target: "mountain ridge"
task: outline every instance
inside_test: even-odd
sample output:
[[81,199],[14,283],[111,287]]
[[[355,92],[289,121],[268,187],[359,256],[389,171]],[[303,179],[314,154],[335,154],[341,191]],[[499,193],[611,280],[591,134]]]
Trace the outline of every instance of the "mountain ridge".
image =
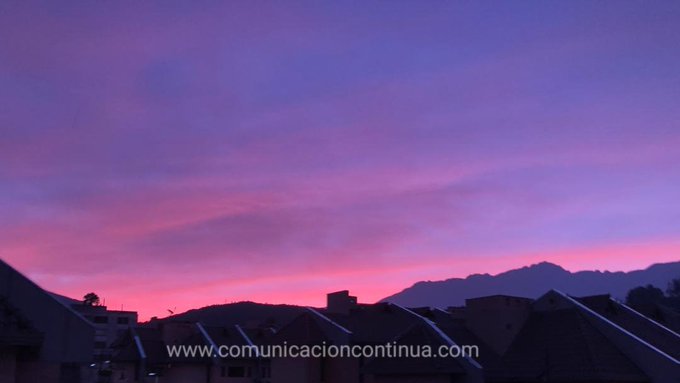
[[665,290],[669,281],[680,276],[680,262],[658,263],[653,264],[644,269],[625,272],[615,271],[586,270],[571,272],[556,264],[544,261],[535,264],[505,271],[494,275],[488,274],[471,274],[464,278],[452,278],[436,281],[420,281],[407,288],[380,300],[380,302],[390,302],[408,306],[423,306],[442,307],[463,305],[465,299],[497,294],[522,296],[536,298],[552,288],[574,295],[611,294],[614,298],[623,299],[628,291],[637,286],[650,284]]
[[[420,307],[425,306],[438,307],[459,306],[463,304],[465,299],[491,295],[512,295],[535,298],[554,288],[572,295],[582,296],[609,293],[616,298],[624,298],[628,290],[638,286],[652,284],[665,290],[669,281],[680,276],[680,262],[658,263],[641,270],[633,270],[628,272],[591,270],[571,272],[556,264],[544,261],[538,263],[501,272],[497,274],[481,273],[471,274],[464,278],[452,278],[436,281],[419,281],[397,293],[384,298],[379,302],[393,302],[409,307]],[[199,321],[208,325],[253,325],[280,328],[306,309],[302,306],[283,304],[267,304],[247,301],[225,304],[217,304],[193,309],[155,320],[164,321],[177,320],[195,322]],[[536,275],[540,275],[542,280],[537,280]],[[571,288],[574,284],[579,288]]]

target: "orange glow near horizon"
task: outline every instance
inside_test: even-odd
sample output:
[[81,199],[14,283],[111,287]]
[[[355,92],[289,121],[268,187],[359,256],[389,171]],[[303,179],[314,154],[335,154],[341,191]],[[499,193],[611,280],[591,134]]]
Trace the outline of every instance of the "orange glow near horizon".
[[439,280],[464,277],[477,273],[497,274],[505,271],[546,261],[559,265],[572,272],[585,270],[630,271],[650,266],[649,257],[655,258],[655,263],[678,261],[675,257],[667,255],[680,253],[680,241],[670,241],[657,243],[642,243],[601,247],[589,249],[574,249],[542,254],[450,260],[441,259],[424,262],[410,262],[398,267],[353,270],[340,268],[322,274],[275,275],[225,281],[217,280],[204,283],[196,282],[184,287],[164,288],[162,281],[151,289],[141,280],[127,280],[126,286],[119,286],[117,278],[113,277],[109,283],[95,284],[89,289],[80,282],[73,285],[74,281],[28,273],[45,289],[77,299],[91,290],[99,294],[110,309],[138,311],[142,322],[153,316],[163,317],[168,315],[168,308],[176,313],[211,305],[247,301],[274,304],[287,304],[318,307],[325,306],[325,293],[347,289],[359,297],[359,302],[372,303],[402,290],[421,280]]

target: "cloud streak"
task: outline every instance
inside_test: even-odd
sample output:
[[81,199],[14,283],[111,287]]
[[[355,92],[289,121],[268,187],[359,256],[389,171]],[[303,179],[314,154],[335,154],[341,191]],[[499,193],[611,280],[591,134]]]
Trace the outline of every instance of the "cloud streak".
[[163,314],[168,306],[180,309],[241,299],[319,305],[325,291],[350,287],[364,300],[377,300],[420,279],[436,279],[504,269],[544,259],[574,270],[586,268],[631,269],[678,258],[680,136],[677,131],[679,86],[678,5],[672,2],[650,7],[620,3],[615,10],[598,4],[499,4],[492,8],[478,4],[377,4],[365,5],[301,3],[295,6],[179,3],[53,5],[49,3],[7,2],[0,5],[0,134],[0,256],[50,289],[77,297],[94,289],[110,303],[141,311],[142,318]]

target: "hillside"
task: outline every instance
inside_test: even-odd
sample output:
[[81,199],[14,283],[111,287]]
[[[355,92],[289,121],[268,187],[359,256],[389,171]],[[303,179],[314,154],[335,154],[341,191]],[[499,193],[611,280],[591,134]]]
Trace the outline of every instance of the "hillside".
[[538,264],[512,270],[495,275],[483,274],[476,274],[463,278],[456,278],[440,281],[419,282],[400,292],[385,298],[383,300],[407,306],[427,306],[442,307],[463,305],[466,298],[470,298],[498,294],[521,296],[535,298],[553,288],[575,296],[579,296],[608,293],[617,298],[624,298],[629,289],[642,285],[652,284],[665,290],[669,281],[680,276],[680,262],[676,262],[652,265],[646,269],[627,272],[590,271],[570,272],[555,264],[543,262]]
[[195,322],[200,322],[207,325],[220,325],[225,326],[237,324],[242,325],[256,326],[260,324],[278,328],[284,325],[305,310],[304,307],[291,305],[279,305],[263,304],[251,302],[239,302],[230,304],[214,305],[188,311],[160,319],[161,320],[175,320]]

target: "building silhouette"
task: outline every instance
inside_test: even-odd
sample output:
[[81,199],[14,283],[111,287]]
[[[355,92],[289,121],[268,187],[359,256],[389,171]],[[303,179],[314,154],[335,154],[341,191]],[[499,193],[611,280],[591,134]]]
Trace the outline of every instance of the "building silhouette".
[[[573,297],[552,289],[537,299],[500,295],[467,299],[464,306],[443,309],[427,307],[408,308],[392,303],[361,304],[345,290],[328,294],[326,308],[307,308],[285,324],[275,325],[266,319],[259,323],[220,325],[192,321],[156,320],[136,326],[136,312],[108,311],[105,306],[86,306],[45,291],[5,263],[0,261],[0,383],[124,383],[128,382],[157,383],[322,383],[550,382],[615,383],[619,382],[680,383],[680,335],[606,295]],[[428,356],[296,357],[255,354],[223,357],[215,354],[169,354],[168,346],[248,347],[325,345],[368,347],[386,345],[445,347],[476,346],[477,354],[454,357]]]
[[0,259],[0,382],[5,383],[75,383],[92,381],[95,373],[90,367],[93,355],[95,329],[89,321]]

